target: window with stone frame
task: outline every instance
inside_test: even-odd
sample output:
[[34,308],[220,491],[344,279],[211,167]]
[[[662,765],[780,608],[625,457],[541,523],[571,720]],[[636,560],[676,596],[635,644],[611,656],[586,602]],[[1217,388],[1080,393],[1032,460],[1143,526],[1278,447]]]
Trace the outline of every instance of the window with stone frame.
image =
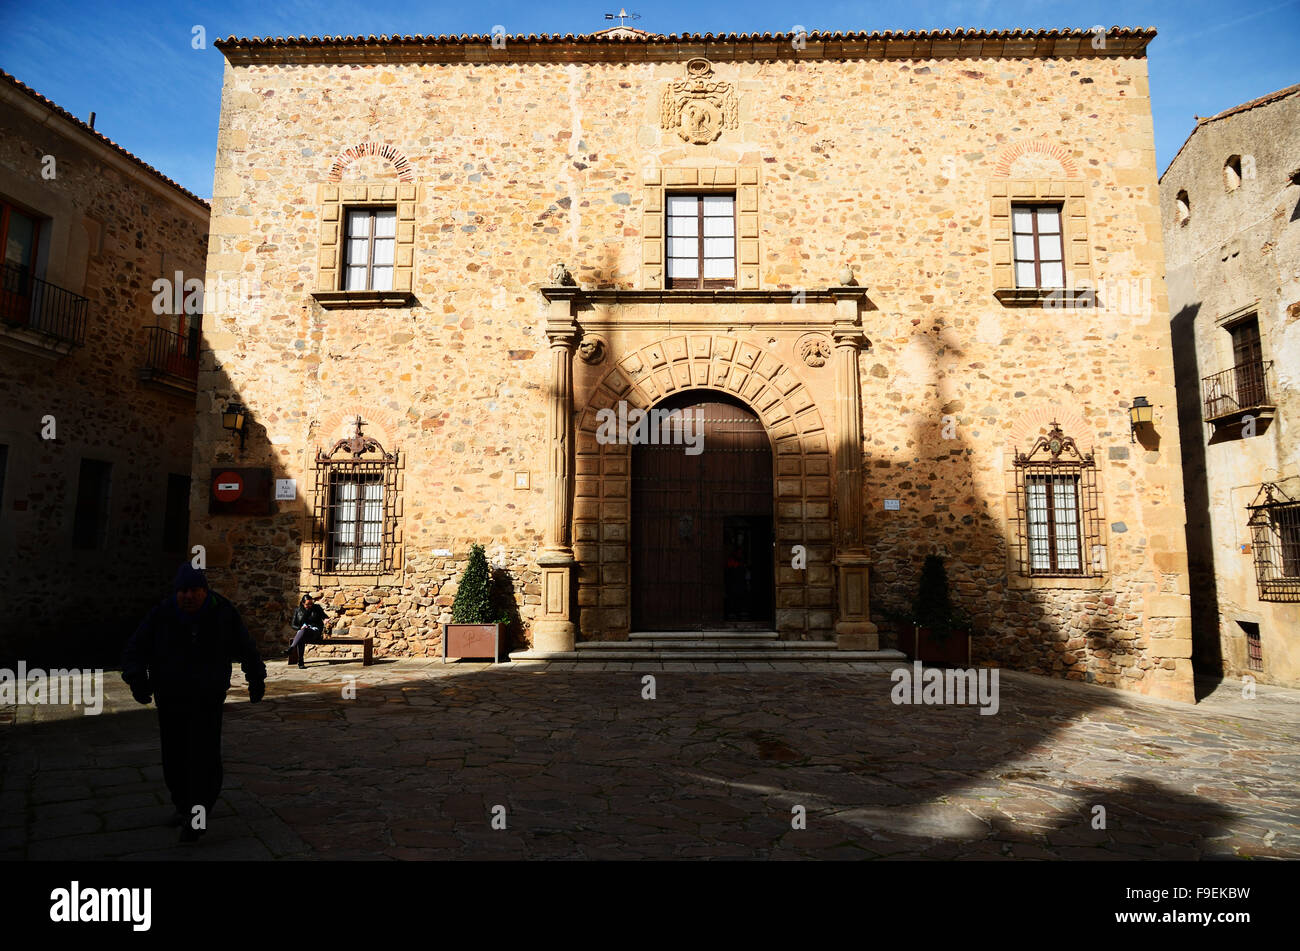
[[354,420],[355,431],[352,437],[339,440],[329,452],[317,451],[314,495],[312,569],[316,574],[385,574],[395,569],[398,453],[386,452],[378,441],[363,434],[364,421],[359,416]]
[[391,291],[394,287],[394,274],[397,210],[395,206],[346,207],[345,212],[346,239],[341,291]]
[[1012,209],[1012,226],[1013,250],[1016,286],[1020,288],[1057,288],[1065,285],[1063,236],[1061,226],[1061,206],[1057,204],[1013,204]]
[[1098,307],[1089,242],[1088,215],[1088,186],[1083,180],[998,180],[989,182],[990,242],[993,296],[1005,306]]
[[666,286],[672,288],[734,288],[736,284],[736,222],[734,193],[691,194],[670,192],[666,196],[666,253]]
[[416,183],[402,181],[395,183],[324,183],[319,186],[318,200],[321,225],[316,288],[311,295],[323,308],[408,307],[415,303],[414,282],[415,225],[418,190]]
[[1048,434],[1039,438],[1027,453],[1017,453],[1015,457],[1018,533],[1018,557],[1021,574],[1030,577],[1061,577],[1084,578],[1099,576],[1101,568],[1101,532],[1096,467],[1093,454],[1080,452],[1072,437],[1067,436],[1054,421]]
[[1289,602],[1300,601],[1300,500],[1293,499],[1277,485],[1272,483],[1262,485],[1253,502],[1248,506],[1251,543],[1256,571],[1258,596],[1261,601]]

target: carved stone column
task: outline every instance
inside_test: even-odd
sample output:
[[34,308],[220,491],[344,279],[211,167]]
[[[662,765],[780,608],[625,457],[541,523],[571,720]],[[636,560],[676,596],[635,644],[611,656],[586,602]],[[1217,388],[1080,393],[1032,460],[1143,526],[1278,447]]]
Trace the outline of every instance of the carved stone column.
[[837,569],[838,616],[835,627],[838,648],[848,650],[877,650],[879,645],[877,627],[870,622],[868,588],[869,558],[864,546],[863,525],[863,444],[861,391],[858,355],[865,341],[858,317],[859,303],[865,295],[865,288],[847,286],[830,289],[836,300],[836,312],[832,330],[835,347],[835,380],[837,437],[835,452],[838,521],[834,564]]
[[571,539],[574,457],[574,433],[572,383],[572,361],[578,330],[572,311],[579,289],[575,287],[547,287],[543,292],[551,305],[545,328],[551,359],[548,410],[547,514],[542,548],[537,559],[541,572],[542,612],[535,625],[533,649],[537,651],[571,651],[575,650],[576,630],[573,614],[573,587],[576,565]]

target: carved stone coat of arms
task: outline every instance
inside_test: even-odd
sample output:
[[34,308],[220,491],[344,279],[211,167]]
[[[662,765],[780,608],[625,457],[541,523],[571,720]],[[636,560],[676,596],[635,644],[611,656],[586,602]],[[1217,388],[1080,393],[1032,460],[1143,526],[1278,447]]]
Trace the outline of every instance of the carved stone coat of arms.
[[717,139],[724,128],[733,129],[738,127],[738,101],[733,83],[715,78],[712,65],[707,59],[697,58],[686,63],[687,78],[669,83],[664,89],[661,107],[661,125],[664,130],[676,132],[684,141],[696,144],[706,144]]

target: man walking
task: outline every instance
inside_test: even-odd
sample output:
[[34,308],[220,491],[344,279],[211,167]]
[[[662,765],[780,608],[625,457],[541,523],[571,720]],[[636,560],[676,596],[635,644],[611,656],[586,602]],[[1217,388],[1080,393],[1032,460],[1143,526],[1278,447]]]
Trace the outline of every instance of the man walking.
[[147,704],[155,697],[158,711],[164,778],[176,810],[171,821],[181,826],[180,841],[194,843],[203,833],[222,786],[221,732],[223,704],[231,683],[231,660],[238,659],[248,682],[250,703],[261,702],[265,692],[266,669],[254,642],[232,602],[210,590],[204,572],[186,563],[177,571],[173,594],[152,610],[129,640],[123,656],[123,676],[138,703]]

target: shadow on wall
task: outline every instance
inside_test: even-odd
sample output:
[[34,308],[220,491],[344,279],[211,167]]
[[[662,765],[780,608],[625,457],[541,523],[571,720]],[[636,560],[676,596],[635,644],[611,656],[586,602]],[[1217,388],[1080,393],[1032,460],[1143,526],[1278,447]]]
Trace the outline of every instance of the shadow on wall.
[[[291,477],[282,460],[297,449],[281,448],[270,442],[256,402],[245,399],[219,365],[200,377],[200,405],[214,417],[198,426],[200,435],[216,433],[215,442],[207,436],[197,442],[191,544],[206,545],[210,586],[234,602],[266,658],[284,655],[292,635],[290,620],[302,594],[301,583],[304,570],[328,617],[343,616],[331,633],[344,636],[373,636],[375,655],[441,656],[441,615],[450,609],[451,597],[467,563],[467,551],[454,564],[435,571],[427,563],[433,555],[396,540],[401,566],[398,580],[375,574],[316,574],[313,569],[325,536],[325,498],[314,499],[316,472]],[[294,501],[272,501],[270,515],[209,514],[210,478],[229,468],[267,469],[269,485],[290,477],[298,479]],[[503,633],[503,650],[526,646],[523,618],[515,587],[523,582],[510,570],[498,569],[492,574],[499,605],[508,611],[512,620]],[[407,453],[401,445],[383,445],[384,452],[397,452],[396,480],[383,491],[393,493],[393,516],[401,532],[409,493]],[[245,404],[249,412],[244,452],[240,452],[238,439],[220,429],[220,412],[231,400]],[[317,449],[329,454],[342,434],[313,426],[308,448],[313,460]],[[350,458],[350,447],[342,447],[333,458]],[[210,392],[214,407],[206,408]],[[402,613],[389,614],[396,604]]]
[[964,354],[939,320],[915,338],[927,348],[932,382],[926,389],[912,427],[911,461],[889,463],[892,489],[899,492],[904,512],[911,505],[932,509],[900,537],[881,523],[894,515],[881,510],[878,499],[867,520],[868,545],[873,554],[873,603],[894,632],[892,645],[883,637],[881,646],[895,646],[904,626],[897,618],[910,610],[926,554],[944,556],[955,607],[969,615],[973,621],[972,663],[990,662],[1020,671],[1095,683],[1098,650],[1103,658],[1128,655],[1131,641],[1115,634],[1114,617],[1117,611],[1113,590],[1061,591],[1059,600],[1035,588],[1011,588],[1007,572],[1008,558],[1001,515],[1002,487],[989,499],[977,494],[965,426],[957,422],[958,415],[978,416],[979,408],[965,405],[962,394],[952,393],[941,371],[941,361],[961,359]]
[[1188,561],[1191,601],[1193,666],[1197,682],[1198,699],[1223,677],[1223,664],[1219,617],[1220,613],[1215,566],[1201,395],[1201,374],[1196,351],[1195,323],[1201,304],[1186,305],[1171,318],[1172,354],[1175,372],[1178,426],[1184,437],[1181,442]]

